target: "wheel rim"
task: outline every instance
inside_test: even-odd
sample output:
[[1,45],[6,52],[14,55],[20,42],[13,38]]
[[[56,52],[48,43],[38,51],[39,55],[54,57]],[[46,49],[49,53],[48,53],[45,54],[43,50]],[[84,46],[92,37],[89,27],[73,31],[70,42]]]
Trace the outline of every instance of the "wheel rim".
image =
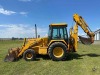
[[53,50],[53,55],[58,58],[63,56],[64,52],[62,48],[60,47],[55,47]]
[[33,55],[31,53],[27,53],[26,56],[27,59],[31,59]]

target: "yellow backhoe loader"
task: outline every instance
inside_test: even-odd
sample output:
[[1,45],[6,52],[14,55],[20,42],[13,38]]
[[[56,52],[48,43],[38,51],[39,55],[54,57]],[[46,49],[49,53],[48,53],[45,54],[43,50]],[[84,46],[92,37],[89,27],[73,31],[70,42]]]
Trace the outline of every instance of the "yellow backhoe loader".
[[7,61],[13,61],[20,58],[21,57],[22,57],[27,61],[35,60],[36,58],[36,54],[46,55],[50,55],[48,56],[53,60],[57,61],[64,60],[69,52],[75,52],[77,51],[78,37],[78,26],[80,26],[89,37],[90,38],[84,38],[80,36],[79,35],[80,41],[84,44],[92,44],[94,41],[94,36],[95,36],[93,32],[90,29],[83,19],[82,17],[77,14],[75,14],[74,13],[73,18],[75,22],[75,26],[74,24],[73,28],[70,28],[70,32],[69,36],[70,35],[68,39],[67,26],[68,25],[63,23],[55,24],[50,24],[49,26],[49,30],[48,37],[41,38],[29,39],[25,39],[25,40],[21,48],[13,48],[9,50],[8,51],[8,56],[7,54],[4,60]]

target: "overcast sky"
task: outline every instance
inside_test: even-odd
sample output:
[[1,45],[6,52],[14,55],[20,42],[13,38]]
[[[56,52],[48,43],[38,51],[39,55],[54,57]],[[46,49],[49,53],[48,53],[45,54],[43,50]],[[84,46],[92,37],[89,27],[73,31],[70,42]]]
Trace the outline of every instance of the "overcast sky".
[[[100,0],[0,0],[0,38],[4,38],[17,37],[34,37],[34,25],[37,24],[38,30],[38,34],[40,34],[42,36],[46,36],[48,32],[48,28],[49,24],[54,23],[63,23],[63,22],[68,24],[68,30],[69,32],[69,28],[73,26],[74,25],[73,18],[73,14],[77,13],[83,17],[91,29],[92,30],[94,31],[100,28]],[[79,34],[84,34],[84,33],[80,27],[79,30]]]

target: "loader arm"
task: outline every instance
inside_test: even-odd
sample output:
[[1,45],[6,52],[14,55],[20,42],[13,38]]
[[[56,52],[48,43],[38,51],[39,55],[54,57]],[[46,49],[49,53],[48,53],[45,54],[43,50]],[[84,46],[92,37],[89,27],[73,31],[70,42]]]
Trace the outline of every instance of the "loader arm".
[[[73,45],[73,46],[76,52],[77,47],[77,43],[78,37],[79,37],[81,42],[84,44],[89,44],[87,43],[92,44],[94,41],[94,37],[95,35],[91,30],[82,17],[77,14],[74,14],[73,17],[74,22],[75,20],[75,24],[70,30],[70,37],[71,41],[74,40],[74,42],[70,44],[72,45]],[[78,35],[78,26],[80,26],[83,30],[89,37],[90,38],[84,38],[80,36],[79,36]]]

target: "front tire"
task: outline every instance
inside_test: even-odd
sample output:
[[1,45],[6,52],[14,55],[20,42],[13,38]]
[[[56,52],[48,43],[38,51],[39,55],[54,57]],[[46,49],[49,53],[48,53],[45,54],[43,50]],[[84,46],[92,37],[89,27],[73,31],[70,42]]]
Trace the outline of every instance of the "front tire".
[[32,61],[36,59],[35,51],[31,49],[26,50],[23,54],[23,58],[27,61]]
[[51,59],[55,61],[60,61],[65,59],[67,54],[67,46],[61,42],[54,42],[56,43],[52,43],[48,49],[48,53]]

